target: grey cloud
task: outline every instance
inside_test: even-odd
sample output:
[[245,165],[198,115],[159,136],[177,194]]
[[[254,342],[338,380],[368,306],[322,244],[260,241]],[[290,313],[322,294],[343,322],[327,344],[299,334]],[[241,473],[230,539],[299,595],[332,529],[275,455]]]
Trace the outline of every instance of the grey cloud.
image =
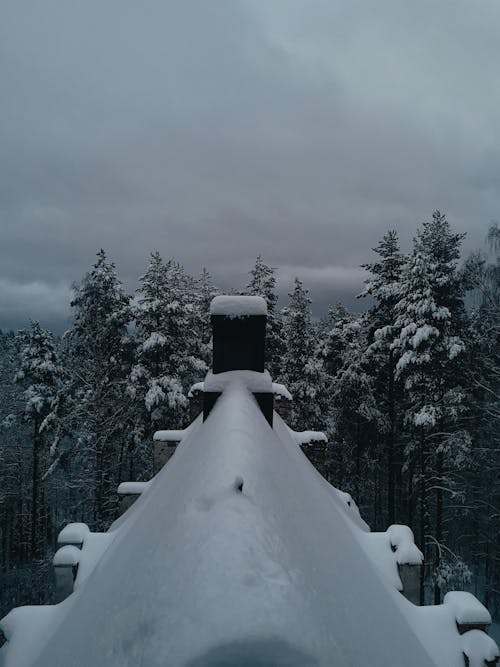
[[62,283],[52,285],[40,281],[24,283],[19,283],[8,279],[0,278],[0,326],[3,330],[24,328],[28,325],[29,319],[38,320],[44,327],[59,329],[61,324],[68,321],[71,292],[69,286]]
[[[460,231],[467,231],[466,251],[482,245],[489,221],[500,214],[500,183],[495,177],[500,159],[500,128],[497,117],[500,95],[496,71],[500,48],[497,32],[500,7],[495,0],[484,0],[480,12],[466,0],[373,3],[318,0],[276,0],[272,3],[241,0],[109,1],[22,3],[4,2],[0,24],[0,143],[0,276],[17,283],[71,284],[87,270],[101,245],[110,252],[128,289],[132,290],[152,248],[179,259],[193,273],[206,266],[222,287],[245,284],[248,270],[258,252],[282,271],[281,291],[286,294],[288,277],[301,271],[318,308],[341,297],[351,302],[359,290],[358,269],[387,227],[397,228],[406,249],[418,224],[440,207]],[[343,266],[347,274],[328,270]]]

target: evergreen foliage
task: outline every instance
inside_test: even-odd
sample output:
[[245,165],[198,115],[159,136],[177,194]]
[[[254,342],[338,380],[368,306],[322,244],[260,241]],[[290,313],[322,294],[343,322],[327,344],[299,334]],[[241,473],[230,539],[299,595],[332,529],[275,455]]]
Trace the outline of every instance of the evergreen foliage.
[[[471,587],[494,613],[500,611],[500,483],[499,403],[500,235],[498,225],[492,225],[488,238],[490,257],[476,254],[460,266],[462,235],[454,233],[445,216],[438,211],[418,230],[408,256],[401,252],[396,231],[388,231],[374,249],[376,259],[363,265],[368,274],[363,294],[372,300],[364,314],[354,314],[338,303],[319,324],[313,320],[308,289],[296,278],[287,306],[279,312],[275,270],[257,257],[244,293],[262,295],[268,303],[267,366],[274,378],[286,384],[293,397],[292,427],[298,430],[320,429],[328,433],[328,480],[354,495],[368,524],[380,531],[393,522],[410,524],[427,559],[421,582],[421,600],[438,602],[450,587]],[[0,604],[4,613],[17,604],[51,601],[50,562],[58,530],[69,521],[85,521],[93,530],[106,530],[116,515],[116,487],[120,481],[151,478],[151,437],[156,428],[182,428],[188,423],[187,396],[191,383],[202,380],[211,361],[210,303],[217,291],[207,270],[194,279],[173,258],[165,262],[157,251],[152,254],[133,301],[124,291],[114,266],[101,249],[92,268],[74,290],[72,326],[60,341],[55,339],[36,322],[19,335],[0,333]]]

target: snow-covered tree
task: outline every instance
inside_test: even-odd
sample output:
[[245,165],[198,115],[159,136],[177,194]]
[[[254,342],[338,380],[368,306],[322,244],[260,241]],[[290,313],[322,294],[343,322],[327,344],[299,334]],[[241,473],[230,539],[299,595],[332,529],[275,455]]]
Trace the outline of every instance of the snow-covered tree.
[[397,434],[401,421],[402,394],[400,385],[395,381],[395,372],[398,359],[397,351],[392,347],[392,341],[395,334],[395,305],[399,301],[400,279],[405,259],[400,251],[397,233],[390,229],[373,251],[378,255],[377,261],[362,265],[370,274],[365,283],[365,291],[359,296],[371,296],[375,304],[367,311],[366,318],[369,329],[369,341],[365,352],[366,364],[370,370],[374,385],[374,393],[379,411],[384,420],[380,422],[383,427],[382,436],[385,442],[385,451],[380,453],[385,460],[385,477],[387,481],[387,520],[389,525],[396,523],[396,489],[398,492],[399,508],[401,512],[401,479],[402,461],[401,442]]
[[276,284],[275,269],[264,263],[260,254],[256,259],[255,265],[250,272],[251,279],[247,285],[246,290],[246,294],[261,296],[266,300],[268,312],[266,334],[266,367],[274,379],[280,379],[282,372],[282,360],[285,342],[284,343],[283,324],[277,306],[278,300],[278,296],[276,292]]
[[294,290],[289,295],[289,305],[283,309],[285,348],[282,365],[282,377],[293,397],[293,416],[292,425],[297,430],[320,429],[324,428],[327,420],[327,398],[326,383],[327,379],[322,360],[316,353],[317,341],[311,315],[310,305],[311,301],[308,295],[308,291],[299,279],[295,277]]
[[[189,387],[194,381],[202,378],[207,369],[208,343],[203,340],[204,326],[199,302],[198,283],[186,275],[181,265],[172,260],[165,263],[157,251],[151,254],[149,266],[145,274],[141,277],[134,317],[136,325],[135,342],[135,361],[129,377],[127,392],[134,402],[133,446],[137,452],[131,458],[131,463],[138,456],[144,459],[151,448],[151,438],[154,431],[162,427],[183,427],[186,417],[187,400],[186,394]],[[149,473],[149,467],[143,464],[138,467],[141,474]],[[204,289],[210,291],[208,276],[204,274]]]
[[494,611],[499,608],[500,568],[497,555],[500,551],[500,523],[499,519],[500,495],[500,231],[497,223],[490,227],[487,240],[492,257],[476,256],[471,259],[475,280],[472,286],[476,288],[478,300],[470,318],[469,335],[469,392],[471,405],[469,427],[472,438],[472,465],[467,480],[471,505],[469,542],[472,546],[471,554],[476,580],[484,580],[484,603]]
[[[438,543],[443,542],[444,491],[454,492],[448,472],[465,464],[470,444],[470,436],[462,427],[461,418],[465,410],[462,365],[466,346],[463,337],[465,320],[463,276],[457,267],[463,235],[453,233],[447,220],[439,211],[435,211],[431,221],[424,223],[414,241],[414,246],[398,287],[399,299],[395,307],[397,332],[393,340],[393,347],[399,357],[396,367],[396,377],[403,381],[407,401],[405,420],[413,435],[409,442],[407,452],[418,472],[419,487],[419,530],[420,546],[424,550],[430,532],[429,495],[432,490],[435,494],[434,536]],[[424,579],[421,584],[421,601],[424,601]],[[440,594],[438,585],[435,590],[436,601]]]
[[58,358],[52,335],[37,322],[32,320],[30,328],[20,333],[21,346],[19,370],[15,378],[24,385],[24,418],[31,428],[31,546],[32,559],[42,558],[43,552],[43,536],[40,529],[41,519],[42,485],[43,466],[46,462],[48,443],[46,435],[55,425],[56,416],[54,411],[63,373]]
[[367,328],[365,318],[351,315],[340,303],[328,315],[329,328],[325,329],[319,349],[320,355],[328,372],[329,401],[331,406],[331,418],[329,422],[329,437],[334,443],[332,448],[331,475],[332,482],[351,492],[364,509],[365,515],[375,527],[379,527],[381,510],[381,484],[378,464],[377,432],[380,416],[375,399],[373,381],[364,355],[367,344]]
[[116,501],[116,486],[120,477],[120,469],[123,456],[124,438],[127,429],[126,418],[128,409],[125,388],[125,382],[130,361],[127,326],[131,318],[130,297],[125,293],[116,273],[114,264],[108,260],[102,249],[97,255],[97,261],[76,288],[71,304],[73,311],[73,325],[65,336],[68,349],[68,365],[71,379],[67,388],[72,400],[65,405],[70,414],[65,417],[74,432],[76,455],[80,455],[81,465],[88,465],[87,482],[93,495],[93,518],[96,529],[107,529],[114,516]]

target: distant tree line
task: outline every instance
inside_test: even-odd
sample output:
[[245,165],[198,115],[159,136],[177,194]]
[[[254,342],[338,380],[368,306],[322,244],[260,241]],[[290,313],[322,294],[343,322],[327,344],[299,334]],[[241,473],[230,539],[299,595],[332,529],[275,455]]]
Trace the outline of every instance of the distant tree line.
[[[439,602],[448,588],[468,588],[483,598],[493,613],[500,611],[500,550],[499,331],[500,229],[493,224],[488,235],[488,254],[477,253],[460,263],[461,235],[455,233],[439,210],[417,230],[410,253],[402,253],[396,232],[388,231],[374,250],[375,260],[364,265],[369,275],[360,298],[369,297],[369,307],[360,314],[351,313],[341,304],[334,305],[319,322],[312,319],[308,291],[297,277],[286,307],[279,309],[274,270],[258,256],[243,293],[263,295],[268,302],[267,365],[274,379],[287,385],[294,398],[293,427],[298,430],[319,429],[328,433],[328,481],[353,495],[372,530],[385,530],[391,523],[408,523],[427,559],[421,582],[421,602]],[[188,422],[188,387],[203,379],[211,361],[209,303],[217,291],[207,270],[197,277],[189,276],[180,264],[154,253],[133,297],[125,292],[113,265],[101,249],[93,266],[74,289],[71,328],[59,339],[35,322],[19,334],[0,333],[0,616],[18,604],[50,602],[53,589],[51,562],[58,531],[69,521],[84,521],[94,530],[106,530],[117,515],[116,487],[123,480],[148,480],[152,474],[151,434],[160,427],[181,428]]]

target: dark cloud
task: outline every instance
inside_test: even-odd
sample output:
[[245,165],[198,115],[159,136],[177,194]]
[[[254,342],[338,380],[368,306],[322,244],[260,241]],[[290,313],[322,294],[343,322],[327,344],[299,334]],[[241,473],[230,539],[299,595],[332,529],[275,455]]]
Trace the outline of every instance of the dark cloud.
[[207,265],[222,288],[246,283],[248,269],[258,253],[279,269],[280,289],[285,295],[298,273],[310,288],[317,312],[340,297],[352,304],[363,283],[359,264],[369,258],[370,250],[388,227],[397,228],[406,247],[418,226],[437,207],[445,211],[458,230],[468,232],[466,250],[482,245],[489,221],[500,216],[500,142],[498,77],[500,5],[494,0],[484,0],[479,11],[469,0],[371,3],[366,1],[284,0],[258,3],[247,0],[201,0],[78,2],[3,2],[0,24],[0,280],[0,327],[17,326],[23,314],[63,322],[67,287],[88,269],[98,248],[105,247],[116,262],[128,289],[133,289],[152,249],[158,248],[165,257],[175,256],[193,273]]

